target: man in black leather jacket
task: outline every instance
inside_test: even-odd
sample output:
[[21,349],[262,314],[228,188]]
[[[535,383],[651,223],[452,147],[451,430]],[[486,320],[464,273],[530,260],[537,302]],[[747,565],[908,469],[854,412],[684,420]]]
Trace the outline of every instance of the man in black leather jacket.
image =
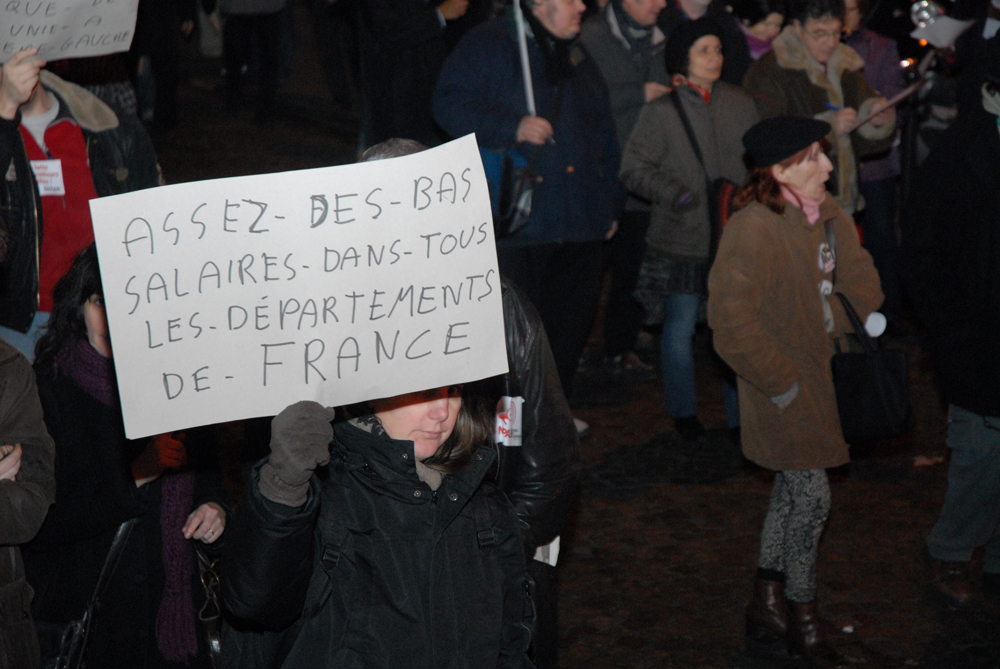
[[506,279],[501,276],[501,287],[509,368],[507,387],[519,387],[523,399],[522,446],[498,446],[499,456],[498,485],[507,495],[525,526],[522,530],[522,539],[525,547],[528,572],[535,584],[536,623],[531,655],[537,667],[547,669],[557,666],[558,633],[557,624],[557,604],[558,586],[555,566],[539,559],[552,553],[543,549],[543,555],[535,556],[539,547],[548,547],[563,531],[574,500],[580,471],[579,444],[576,431],[539,314],[527,298]]
[[[0,169],[4,177],[0,186],[0,214],[10,233],[8,256],[0,266],[0,336],[20,350],[29,360],[33,359],[33,335],[45,318],[36,318],[36,312],[46,312],[52,286],[40,279],[40,273],[53,258],[43,252],[43,203],[20,130],[23,113],[43,91],[58,104],[57,117],[49,124],[50,129],[65,121],[76,125],[82,133],[93,188],[98,198],[160,185],[160,175],[156,155],[149,136],[137,119],[121,122],[106,105],[84,89],[68,82],[45,70],[37,71],[45,63],[21,52],[11,57],[3,67],[4,76],[0,81]],[[88,235],[79,235],[74,248],[60,248],[59,253],[67,263],[94,238],[91,229]],[[65,188],[74,188],[74,182],[67,172]],[[49,150],[49,158],[59,158]]]

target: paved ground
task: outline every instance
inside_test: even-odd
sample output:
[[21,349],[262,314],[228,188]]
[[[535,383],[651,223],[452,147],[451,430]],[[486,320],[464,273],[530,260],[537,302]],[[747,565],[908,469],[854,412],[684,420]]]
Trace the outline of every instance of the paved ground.
[[[586,471],[578,504],[561,559],[564,668],[659,667],[736,668],[795,667],[795,663],[754,659],[743,653],[742,611],[748,598],[759,532],[772,482],[765,471],[746,466],[720,430],[693,447],[676,442],[662,408],[662,392],[657,381],[629,381],[597,371],[584,375],[575,401],[578,415],[591,423],[592,436],[582,444]],[[856,451],[854,464],[832,473],[833,511],[820,551],[819,598],[836,642],[865,654],[869,667],[1000,668],[1000,618],[995,610],[983,609],[963,613],[934,608],[925,601],[922,540],[935,520],[945,486],[946,465],[914,467],[914,457],[944,455],[944,410],[929,365],[915,341],[904,346],[909,351],[917,427],[911,435]],[[354,160],[356,119],[348,112],[333,107],[318,75],[310,35],[300,10],[295,76],[283,88],[278,123],[265,128],[224,115],[217,61],[187,60],[191,81],[182,88],[182,127],[175,135],[156,139],[166,177],[173,182],[324,166]],[[705,334],[699,336],[699,394],[704,422],[716,429],[724,424],[720,386]]]

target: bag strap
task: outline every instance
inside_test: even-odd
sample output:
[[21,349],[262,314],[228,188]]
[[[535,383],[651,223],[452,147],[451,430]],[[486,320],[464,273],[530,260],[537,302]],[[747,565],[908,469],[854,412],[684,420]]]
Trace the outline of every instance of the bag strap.
[[[875,341],[867,332],[862,321],[848,298],[840,291],[834,293],[839,299],[847,315],[856,336],[859,340],[866,353],[871,354],[878,350]],[[831,219],[824,222],[824,230],[828,245],[834,256],[834,266],[832,274],[833,283],[836,284],[836,242]]]
[[859,316],[848,298],[841,292],[834,293],[839,299],[850,321],[855,334],[867,354],[872,354],[876,352],[877,348],[875,341],[867,332]]
[[700,165],[702,166],[708,188],[707,192],[711,193],[711,178],[706,167],[701,150],[692,126],[684,108],[676,87],[670,93],[671,100],[683,125],[694,153]]
[[482,550],[486,550],[496,545],[496,536],[491,523],[491,516],[486,498],[481,497],[477,498],[473,497],[473,509],[479,546]]
[[110,580],[117,568],[119,561],[131,532],[138,519],[133,518],[123,522],[119,527],[109,549],[108,555],[100,573],[97,584],[86,609],[79,623],[81,631],[82,642],[78,654],[71,661],[70,667],[79,666],[82,662],[91,623],[94,615],[99,608],[101,598]]

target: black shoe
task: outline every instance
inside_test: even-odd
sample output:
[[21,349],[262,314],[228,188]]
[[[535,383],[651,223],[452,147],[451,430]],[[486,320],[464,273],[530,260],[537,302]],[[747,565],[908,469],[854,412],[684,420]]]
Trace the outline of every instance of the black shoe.
[[975,590],[973,586],[968,562],[947,561],[934,559],[927,551],[925,555],[929,573],[929,583],[931,595],[936,599],[945,604],[957,608],[965,608],[974,603],[976,596]]
[[686,416],[674,418],[675,428],[681,435],[685,439],[690,441],[697,440],[705,434],[705,429],[699,420],[696,416]]

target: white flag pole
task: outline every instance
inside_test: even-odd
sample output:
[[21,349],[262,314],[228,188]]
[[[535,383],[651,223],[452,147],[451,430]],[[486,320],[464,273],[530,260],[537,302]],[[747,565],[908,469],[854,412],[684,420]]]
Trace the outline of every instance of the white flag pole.
[[528,52],[527,47],[527,40],[523,14],[519,0],[514,0],[513,4],[523,78],[528,111],[529,115],[533,116],[537,115],[536,111]]

